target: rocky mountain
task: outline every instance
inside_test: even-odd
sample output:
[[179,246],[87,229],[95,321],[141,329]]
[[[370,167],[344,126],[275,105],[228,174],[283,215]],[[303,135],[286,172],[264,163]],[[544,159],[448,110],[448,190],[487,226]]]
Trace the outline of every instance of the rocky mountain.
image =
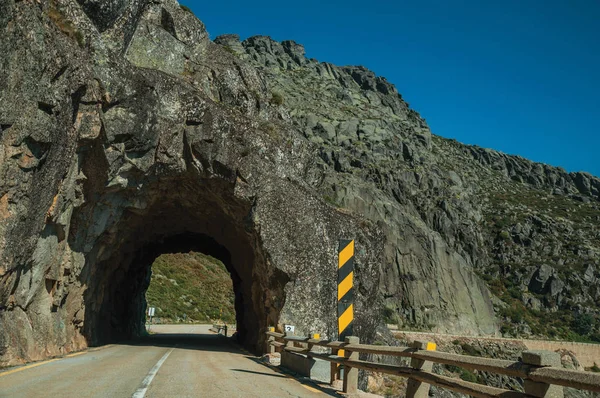
[[380,291],[386,302],[388,316],[403,326],[471,334],[546,335],[564,338],[591,338],[600,341],[598,310],[600,295],[598,288],[600,241],[600,179],[583,172],[576,173],[487,149],[465,145],[432,134],[424,119],[406,103],[393,85],[363,67],[340,67],[306,58],[303,47],[291,41],[279,43],[263,36],[251,37],[241,43],[235,34],[217,37],[215,42],[263,72],[274,103],[281,107],[280,117],[294,125],[307,139],[315,144],[320,161],[336,172],[313,185],[334,206],[348,209],[376,223],[386,234],[385,260],[380,267]]
[[230,34],[210,41],[203,23],[173,0],[42,0],[37,2],[6,0],[0,3],[0,260],[0,364],[17,363],[141,333],[150,265],[159,254],[177,249],[199,251],[220,259],[232,276],[240,341],[253,350],[262,347],[261,332],[274,323],[294,323],[299,332],[318,331],[328,337],[336,334],[335,298],[336,246],[339,238],[356,238],[356,332],[363,341],[371,341],[377,328],[390,320],[404,327],[468,334],[536,335],[599,339],[600,179],[585,173],[576,173],[434,136],[420,114],[411,109],[391,83],[362,67],[341,67],[306,58],[302,45],[256,36],[243,41]]

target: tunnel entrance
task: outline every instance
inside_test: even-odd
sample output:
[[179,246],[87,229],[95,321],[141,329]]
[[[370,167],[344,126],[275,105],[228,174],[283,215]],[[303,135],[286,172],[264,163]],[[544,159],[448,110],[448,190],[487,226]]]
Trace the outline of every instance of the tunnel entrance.
[[[221,260],[231,275],[235,297],[235,308],[238,340],[250,350],[259,351],[264,343],[262,333],[268,325],[276,324],[285,299],[284,286],[290,280],[286,274],[272,266],[263,249],[259,236],[252,223],[251,204],[233,196],[233,185],[221,179],[202,179],[195,176],[184,176],[148,183],[134,190],[129,189],[106,192],[91,205],[85,206],[76,216],[77,222],[70,235],[71,244],[86,253],[86,261],[80,277],[86,289],[84,293],[85,315],[80,325],[81,331],[91,346],[141,336],[144,332],[146,303],[144,295],[149,284],[151,265],[160,254],[167,253],[195,251],[205,253]],[[102,227],[101,235],[92,240],[92,231]]]
[[[134,325],[144,323],[148,304],[159,308],[158,317],[167,317],[169,322],[192,321],[200,321],[207,324],[222,317],[222,310],[226,309],[225,314],[229,322],[240,322],[240,334],[246,334],[244,327],[244,297],[242,293],[241,279],[232,265],[230,252],[209,236],[201,234],[186,233],[167,238],[162,241],[144,246],[135,257],[130,268],[131,275],[124,280],[128,282],[140,280],[142,285],[137,289],[135,284],[126,284],[119,288],[120,297],[135,296],[132,300],[126,301],[122,311],[129,312],[117,318],[131,319]],[[212,276],[221,279],[213,287],[207,279]],[[148,292],[154,276],[154,290]],[[148,293],[154,293],[151,297],[152,301],[148,303]]]

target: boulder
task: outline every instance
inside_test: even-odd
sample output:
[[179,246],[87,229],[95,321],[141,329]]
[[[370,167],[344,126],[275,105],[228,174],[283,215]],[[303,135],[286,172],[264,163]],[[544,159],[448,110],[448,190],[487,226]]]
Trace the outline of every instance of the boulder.
[[[554,274],[555,270],[551,266],[543,264],[536,269],[529,282],[528,286],[530,291],[535,293],[542,294],[546,293],[548,290],[548,282]],[[558,287],[558,285],[555,286]]]

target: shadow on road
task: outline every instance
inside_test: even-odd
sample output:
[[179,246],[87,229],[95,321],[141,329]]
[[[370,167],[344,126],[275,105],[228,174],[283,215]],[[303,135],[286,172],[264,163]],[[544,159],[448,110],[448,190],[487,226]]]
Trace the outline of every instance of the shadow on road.
[[116,344],[120,345],[151,346],[160,347],[175,347],[183,349],[218,352],[241,353],[240,347],[233,338],[215,334],[172,333],[156,333],[137,339],[129,341],[123,341]]
[[276,374],[263,373],[237,369],[232,369],[233,371],[237,371],[253,373],[274,377],[292,378],[304,385],[309,386],[318,390],[322,393],[332,397],[341,397],[345,396],[336,391],[331,387],[322,385],[315,381],[305,377],[299,377],[291,372],[289,372],[282,368],[274,366],[264,362],[256,357],[246,356],[246,358],[276,372]]
[[276,374],[260,372],[253,371],[249,370],[241,369],[231,369],[232,371],[237,372],[249,373],[252,374],[266,376],[281,378],[286,378],[286,376],[281,374]]
[[276,373],[264,372],[259,372],[237,368],[229,370],[236,372],[250,373],[259,376],[267,376],[281,378],[293,378],[305,386],[314,388],[322,393],[332,397],[342,397],[334,390],[328,386],[320,385],[316,382],[307,378],[299,377],[282,369],[263,362],[260,358],[249,355],[241,347],[232,337],[228,337],[211,333],[154,333],[139,339],[117,343],[116,345],[153,346],[154,347],[171,347],[181,349],[241,354],[245,360],[250,360]]

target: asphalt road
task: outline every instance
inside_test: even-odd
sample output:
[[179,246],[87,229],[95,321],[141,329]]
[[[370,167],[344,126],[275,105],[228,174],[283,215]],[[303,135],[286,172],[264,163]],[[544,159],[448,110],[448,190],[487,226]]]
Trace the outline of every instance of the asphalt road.
[[58,359],[0,371],[0,397],[12,398],[23,397],[115,397],[264,397],[323,397],[336,395],[315,385],[298,381],[263,364],[227,339],[208,331],[209,325],[174,325],[161,327],[153,326],[154,335],[147,339],[130,344],[112,345],[91,351],[87,351]]

